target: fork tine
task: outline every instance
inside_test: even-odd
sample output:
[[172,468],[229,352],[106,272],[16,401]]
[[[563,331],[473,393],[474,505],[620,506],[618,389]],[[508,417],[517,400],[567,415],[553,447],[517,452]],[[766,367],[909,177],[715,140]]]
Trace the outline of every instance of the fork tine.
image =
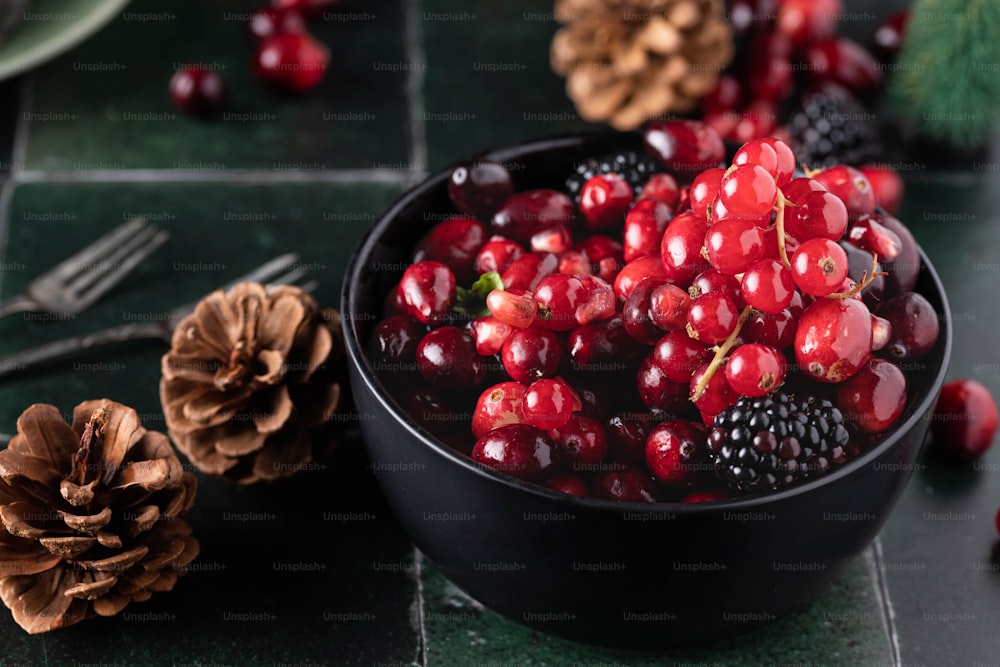
[[47,280],[57,279],[65,281],[80,273],[87,265],[97,263],[96,261],[111,252],[139,230],[147,225],[146,219],[134,218],[93,242],[74,255],[68,258],[39,278]]
[[[98,262],[83,267],[83,271],[73,278],[66,286],[67,291],[83,296],[85,291],[104,277],[114,275],[121,271],[121,275],[110,285],[104,289],[108,289],[139,263],[131,261],[131,256],[139,256],[140,260],[148,256],[147,248],[151,248],[150,252],[156,249],[169,238],[169,233],[158,229],[154,226],[149,226],[144,228],[137,234],[114,250],[111,254],[103,258]],[[106,281],[101,281],[101,286]]]
[[[164,230],[156,232],[156,228],[148,228],[154,235],[147,240],[148,234],[141,235],[141,240],[129,245],[134,247],[122,248],[130,254],[119,264],[115,264],[123,253],[116,253],[115,257],[108,259],[113,268],[101,278],[102,273],[95,271],[76,281],[71,289],[84,289],[96,279],[100,278],[90,289],[78,296],[84,307],[88,307],[107,292],[122,281],[135,267],[146,259],[169,239],[170,233]],[[79,288],[80,282],[84,284]]]
[[287,270],[289,266],[294,264],[299,260],[299,256],[295,253],[288,253],[272,259],[246,274],[226,284],[222,289],[227,290],[238,283],[245,282],[261,282],[265,283],[272,282],[272,277],[282,272]]

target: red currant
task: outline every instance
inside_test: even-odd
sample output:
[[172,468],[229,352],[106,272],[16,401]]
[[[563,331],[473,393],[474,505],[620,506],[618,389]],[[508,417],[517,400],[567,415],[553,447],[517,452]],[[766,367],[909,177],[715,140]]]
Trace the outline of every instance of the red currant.
[[719,294],[727,296],[732,299],[735,304],[739,305],[742,300],[740,292],[740,281],[733,276],[724,274],[715,269],[709,269],[702,272],[695,277],[688,289],[688,293],[693,300],[701,296],[711,294]]
[[674,419],[662,423],[650,432],[646,441],[645,452],[647,466],[658,481],[674,485],[683,485],[692,483],[701,473],[703,446],[707,433],[703,425],[684,419]]
[[675,331],[661,338],[653,349],[652,355],[654,363],[661,369],[668,380],[679,383],[689,383],[692,376],[697,369],[711,357],[711,350],[705,344],[690,338],[685,331]]
[[791,273],[796,286],[806,294],[819,297],[831,294],[841,288],[847,275],[848,263],[846,252],[836,242],[822,238],[814,238],[803,243],[791,257]]
[[853,167],[842,165],[838,165],[823,170],[814,175],[814,179],[822,184],[832,193],[841,199],[847,209],[849,220],[855,220],[863,215],[869,215],[875,212],[876,203],[874,190],[866,177],[859,171]]
[[848,226],[848,216],[846,207],[839,197],[827,191],[810,191],[795,200],[795,206],[786,206],[784,213],[785,232],[800,242],[815,238],[823,238],[836,241],[841,239]]
[[725,376],[730,386],[740,395],[754,397],[766,395],[781,386],[787,372],[787,364],[783,355],[775,349],[764,345],[752,343],[740,346],[733,351],[726,363]]
[[780,262],[772,259],[763,259],[751,266],[744,274],[740,287],[742,297],[746,304],[765,314],[777,314],[784,310],[791,302],[795,289],[792,273]]
[[711,264],[723,274],[733,275],[745,272],[750,266],[762,257],[764,250],[764,233],[752,220],[737,219],[724,220],[713,224],[706,233],[704,242]]
[[872,323],[870,311],[860,300],[821,298],[812,303],[802,314],[797,325],[794,344],[796,360],[801,368],[815,380],[830,383],[839,383],[854,375],[870,357],[872,336]]
[[691,184],[689,191],[689,196],[692,212],[705,220],[709,219],[709,210],[719,193],[725,169],[721,168],[713,168],[700,173]]
[[688,311],[687,322],[687,331],[690,336],[701,342],[712,345],[720,343],[726,339],[735,329],[739,314],[737,307],[731,298],[721,294],[708,294],[694,299]]
[[698,399],[694,397],[696,389],[709,368],[709,364],[703,364],[691,378],[690,387],[691,400],[706,418],[711,418],[736,401],[740,395],[728,384],[725,373],[715,372],[709,380]]
[[774,207],[777,196],[777,187],[774,177],[763,167],[753,164],[745,164],[734,168],[726,173],[722,180],[719,195],[721,202],[736,216],[746,218],[759,218],[770,212]]

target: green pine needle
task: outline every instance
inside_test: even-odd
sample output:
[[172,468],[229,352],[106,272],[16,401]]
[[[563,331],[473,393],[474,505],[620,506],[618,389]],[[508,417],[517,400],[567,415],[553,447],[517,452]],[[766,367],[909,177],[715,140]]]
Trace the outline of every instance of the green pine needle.
[[902,48],[892,76],[891,91],[892,99],[902,114],[914,122],[921,131],[935,138],[947,140],[958,146],[971,147],[987,141],[1000,116],[1000,40],[996,34],[1000,22],[1000,2],[996,0],[915,0]]

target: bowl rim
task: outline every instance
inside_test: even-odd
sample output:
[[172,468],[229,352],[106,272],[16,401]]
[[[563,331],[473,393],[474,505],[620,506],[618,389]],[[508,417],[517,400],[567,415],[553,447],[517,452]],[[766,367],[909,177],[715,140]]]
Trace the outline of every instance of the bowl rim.
[[[441,186],[458,163],[453,163],[429,175],[399,195],[368,229],[356,246],[346,266],[341,294],[341,310],[346,324],[345,344],[350,361],[368,390],[402,427],[421,444],[452,463],[487,481],[497,482],[545,500],[564,503],[570,508],[624,512],[647,512],[692,515],[717,512],[751,510],[790,500],[841,480],[872,464],[892,449],[923,419],[928,419],[947,374],[952,352],[953,330],[948,299],[939,275],[921,247],[916,245],[921,263],[920,272],[927,274],[941,302],[939,341],[943,340],[943,361],[921,401],[915,406],[906,420],[896,425],[889,436],[857,458],[825,474],[773,492],[694,503],[667,502],[647,503],[615,501],[567,494],[516,478],[478,463],[452,448],[411,419],[381,383],[364,350],[364,343],[357,338],[355,323],[359,318],[354,313],[360,290],[359,281],[355,279],[365,264],[361,260],[370,256],[385,228],[416,199]],[[606,138],[616,135],[634,136],[638,133],[608,130],[587,131],[534,138],[479,153],[476,157],[500,162],[511,161],[524,151],[559,148],[578,144],[589,139]]]

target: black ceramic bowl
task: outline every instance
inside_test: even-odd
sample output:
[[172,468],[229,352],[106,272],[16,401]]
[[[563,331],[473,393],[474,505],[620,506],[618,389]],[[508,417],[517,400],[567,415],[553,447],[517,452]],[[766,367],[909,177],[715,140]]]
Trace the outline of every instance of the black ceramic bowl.
[[[425,555],[456,584],[491,609],[543,631],[591,643],[636,647],[690,645],[729,638],[772,621],[814,600],[875,537],[902,492],[918,459],[933,405],[946,371],[952,335],[946,298],[935,271],[924,255],[918,290],[932,302],[941,317],[941,333],[936,346],[909,375],[911,398],[906,412],[878,446],[827,475],[770,495],[698,504],[627,504],[570,496],[525,483],[476,464],[417,425],[387,391],[363,353],[389,288],[397,281],[417,240],[443,215],[453,211],[446,192],[448,169],[425,180],[396,201],[364,238],[347,268],[342,301],[352,385],[370,458],[386,496],[402,525]],[[639,136],[604,133],[539,140],[493,151],[486,157],[506,164],[519,188],[560,187],[573,165],[584,158],[642,144]]]

